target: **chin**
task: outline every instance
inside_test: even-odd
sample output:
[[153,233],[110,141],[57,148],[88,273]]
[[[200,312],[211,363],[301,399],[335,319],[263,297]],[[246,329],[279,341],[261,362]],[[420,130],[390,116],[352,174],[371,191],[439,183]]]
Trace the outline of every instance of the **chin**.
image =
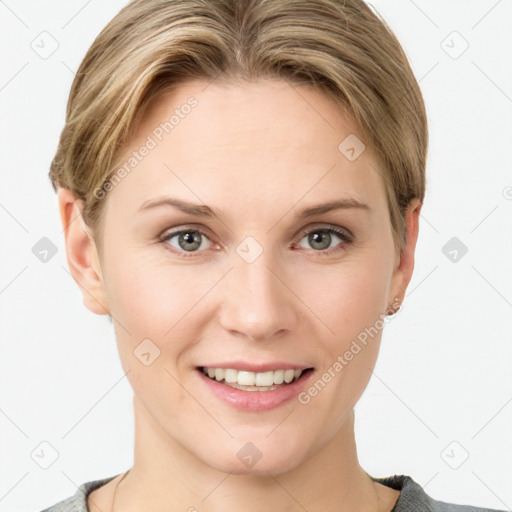
[[222,453],[216,453],[211,457],[207,457],[203,458],[204,462],[211,467],[217,470],[235,475],[252,476],[263,476],[268,477],[268,474],[276,475],[290,471],[297,467],[304,458],[304,453],[300,453],[287,443],[283,450],[283,445],[277,446],[262,439],[260,443],[257,442],[253,443],[247,442],[235,450],[235,457],[233,457],[233,451],[227,450]]

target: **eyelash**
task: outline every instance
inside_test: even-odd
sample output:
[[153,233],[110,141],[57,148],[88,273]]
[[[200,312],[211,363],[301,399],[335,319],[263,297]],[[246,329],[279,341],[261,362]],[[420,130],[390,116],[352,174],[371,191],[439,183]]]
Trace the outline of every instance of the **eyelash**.
[[[298,239],[299,243],[306,235],[316,232],[323,232],[337,235],[342,241],[337,246],[323,250],[311,250],[321,256],[329,256],[332,254],[341,250],[345,250],[347,246],[353,243],[353,237],[347,230],[333,226],[327,226],[325,227],[315,227],[311,229],[306,229],[301,232]],[[200,229],[191,227],[167,233],[159,236],[159,242],[163,244],[165,248],[180,257],[185,258],[193,257],[202,251],[188,251],[179,250],[168,243],[168,241],[178,235],[185,233],[198,233],[209,240],[208,235]]]

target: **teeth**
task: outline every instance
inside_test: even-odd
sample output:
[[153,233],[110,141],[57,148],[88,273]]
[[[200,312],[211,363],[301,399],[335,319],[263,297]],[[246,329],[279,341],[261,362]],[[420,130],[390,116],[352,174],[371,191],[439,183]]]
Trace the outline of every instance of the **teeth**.
[[286,370],[280,370],[261,372],[258,373],[233,369],[212,368],[202,367],[202,371],[211,378],[218,381],[224,380],[226,384],[228,384],[239,389],[243,389],[247,386],[251,388],[260,388],[260,390],[267,390],[273,386],[280,385],[284,383],[288,384],[299,378],[303,371],[290,369]]
[[237,383],[238,374],[237,370],[231,369],[228,369],[224,370],[224,378],[227,383]]

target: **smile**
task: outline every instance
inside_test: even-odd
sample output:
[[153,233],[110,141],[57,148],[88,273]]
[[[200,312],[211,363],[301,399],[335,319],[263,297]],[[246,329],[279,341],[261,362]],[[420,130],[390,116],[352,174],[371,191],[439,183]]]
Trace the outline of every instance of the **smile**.
[[261,372],[256,372],[246,371],[228,368],[215,368],[201,367],[202,372],[210,378],[219,382],[225,381],[224,383],[236,389],[241,389],[247,391],[267,391],[276,389],[281,385],[289,384],[299,379],[303,372],[308,370],[294,369],[280,369]]

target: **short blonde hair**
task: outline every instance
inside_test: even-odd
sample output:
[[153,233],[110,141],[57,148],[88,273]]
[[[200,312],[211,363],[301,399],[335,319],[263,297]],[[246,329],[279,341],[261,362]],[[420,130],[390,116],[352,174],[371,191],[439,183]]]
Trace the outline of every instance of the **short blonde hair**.
[[69,188],[83,203],[83,218],[97,236],[100,232],[102,201],[96,192],[113,174],[121,148],[136,131],[151,100],[190,79],[254,80],[260,78],[282,78],[294,83],[310,84],[331,98],[358,123],[367,144],[373,148],[382,168],[381,176],[385,184],[395,248],[402,251],[406,237],[405,210],[413,198],[424,199],[428,132],[425,108],[420,89],[401,46],[389,26],[361,0],[134,0],[125,6],[106,26],[91,45],[79,68],[71,88],[64,126],[49,175],[55,190],[59,187]]

